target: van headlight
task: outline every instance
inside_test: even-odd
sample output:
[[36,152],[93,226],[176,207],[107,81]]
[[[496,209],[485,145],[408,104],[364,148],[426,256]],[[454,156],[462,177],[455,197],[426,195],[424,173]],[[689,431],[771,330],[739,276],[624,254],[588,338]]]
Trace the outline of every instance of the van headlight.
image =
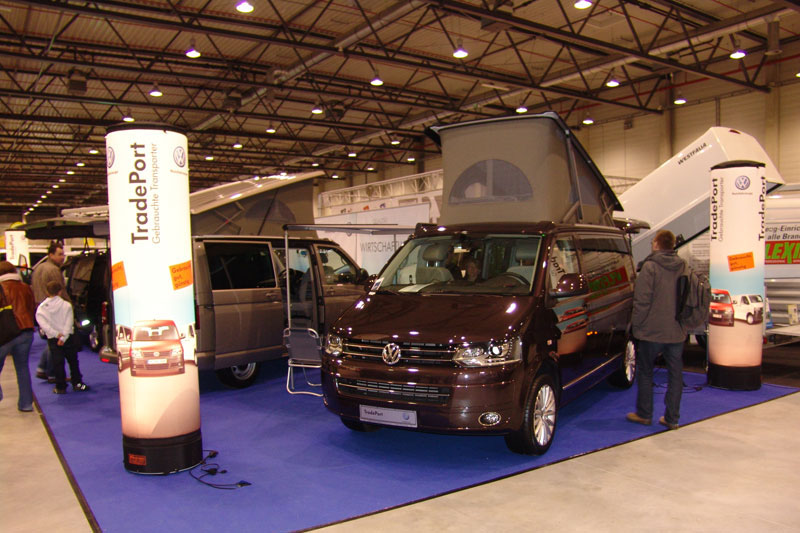
[[497,343],[479,344],[459,347],[456,351],[454,360],[458,365],[466,367],[476,367],[497,365],[520,360],[522,350],[521,339],[516,338],[503,343]]
[[326,338],[325,352],[333,356],[337,356],[341,354],[343,346],[342,338],[338,335],[328,334]]

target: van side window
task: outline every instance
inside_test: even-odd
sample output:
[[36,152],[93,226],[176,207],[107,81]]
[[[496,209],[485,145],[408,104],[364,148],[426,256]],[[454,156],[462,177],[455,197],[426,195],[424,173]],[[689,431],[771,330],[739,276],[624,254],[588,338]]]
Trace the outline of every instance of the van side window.
[[580,272],[574,240],[571,236],[558,236],[551,247],[549,259],[549,279],[551,288],[556,286],[560,278],[565,274],[575,274]]
[[597,291],[616,286],[628,282],[633,279],[632,264],[627,258],[630,254],[624,237],[611,235],[582,235],[579,239],[583,269],[588,282],[590,291]]
[[322,265],[323,277],[323,284],[328,285],[347,283],[355,283],[358,275],[358,270],[352,262],[335,249],[330,247],[320,246],[318,249]]
[[250,243],[228,242],[213,243],[209,242],[205,246],[208,261],[212,290],[246,289],[276,287],[276,281],[269,246],[263,243]]

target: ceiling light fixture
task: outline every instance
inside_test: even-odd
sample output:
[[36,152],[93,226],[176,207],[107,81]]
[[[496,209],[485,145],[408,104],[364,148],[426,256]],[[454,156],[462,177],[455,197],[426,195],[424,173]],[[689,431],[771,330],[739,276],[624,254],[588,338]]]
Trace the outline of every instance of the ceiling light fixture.
[[94,155],[99,153],[99,150],[93,148],[89,150],[88,153]]
[[188,57],[193,59],[201,57],[201,53],[196,49],[194,39],[192,39],[191,42],[190,47],[185,51],[185,55]]
[[396,139],[392,139],[390,142],[391,145],[398,145],[400,144],[400,140]]
[[52,189],[51,190],[47,190],[45,194],[48,195],[49,195],[53,192]]
[[150,91],[149,90],[149,95],[153,97],[159,97],[163,96],[163,92],[158,87],[157,83],[154,83]]
[[322,114],[323,112],[322,106],[318,103],[317,102],[311,110],[311,113],[317,115]]
[[207,161],[213,161],[214,159],[214,157],[210,155],[208,155],[203,158]]
[[673,101],[674,105],[682,105],[687,103],[687,101],[680,92],[679,92]]
[[77,162],[76,165],[78,167],[84,167],[85,165],[85,163],[81,162]]
[[461,59],[468,57],[468,51],[463,47],[463,43],[461,39],[458,39],[457,46],[452,55],[456,58]]
[[40,197],[41,199],[45,199],[48,197],[45,195],[41,195]]
[[74,171],[70,170],[66,171],[66,174],[69,175],[74,175],[75,173]]
[[586,9],[592,6],[593,2],[589,0],[579,0],[575,1],[574,6],[577,9]]
[[57,184],[53,184],[51,187],[54,189],[58,189],[59,187],[59,185]]
[[268,133],[272,134],[276,133],[276,129],[271,123],[266,129],[265,131]]
[[60,182],[58,183],[65,183],[66,181],[66,179],[62,178],[61,177],[58,181]]
[[374,76],[370,83],[373,86],[382,86],[384,82],[383,81],[380,77],[376,69],[374,72]]
[[606,81],[606,86],[610,88],[619,87],[620,83],[613,74],[613,70],[610,76],[607,82]]
[[347,155],[352,158],[356,157],[357,155],[358,154],[354,151],[349,151]]
[[527,108],[524,104],[520,104],[516,109],[516,113],[521,114],[527,113],[528,109]]
[[588,115],[583,119],[582,123],[585,125],[590,125],[594,124],[594,120]]
[[131,123],[135,121],[135,120],[130,111],[129,109],[127,112],[123,114],[122,119],[124,122]]
[[407,160],[409,162],[415,162],[416,159],[413,157],[408,157]]
[[338,174],[334,174],[330,177],[332,177],[332,179],[337,179],[339,178]]
[[246,0],[242,0],[236,4],[236,10],[242,13],[250,13],[254,10],[254,6],[251,4]]
[[734,48],[734,50],[729,57],[736,60],[744,58],[746,55],[746,51],[740,47],[738,41],[732,39]]
[[232,145],[232,147],[235,149],[242,149],[243,147],[243,145],[241,143],[237,142]]
[[372,166],[369,166],[365,169],[368,171],[373,171],[376,169]]
[[313,167],[317,167],[321,164],[320,163],[315,161],[316,162],[312,162],[311,165]]

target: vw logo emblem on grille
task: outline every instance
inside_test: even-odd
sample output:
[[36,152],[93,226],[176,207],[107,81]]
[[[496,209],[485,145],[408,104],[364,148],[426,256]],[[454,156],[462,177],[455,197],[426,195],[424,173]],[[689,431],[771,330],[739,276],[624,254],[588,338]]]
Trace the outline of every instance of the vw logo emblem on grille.
[[385,345],[382,351],[382,358],[385,363],[389,365],[393,365],[397,363],[400,359],[401,355],[401,350],[399,346],[393,343]]

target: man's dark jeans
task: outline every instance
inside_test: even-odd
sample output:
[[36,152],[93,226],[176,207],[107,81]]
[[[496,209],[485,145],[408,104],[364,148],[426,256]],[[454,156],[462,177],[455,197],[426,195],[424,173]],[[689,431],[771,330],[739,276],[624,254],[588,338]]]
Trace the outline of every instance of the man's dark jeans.
[[640,417],[651,420],[653,416],[653,376],[655,360],[659,354],[663,355],[668,371],[668,386],[664,401],[666,406],[664,417],[668,424],[677,424],[680,416],[680,404],[683,384],[682,369],[682,355],[684,343],[662,343],[639,340],[636,353],[637,364],[636,369],[638,390],[636,408],[636,412]]
[[82,376],[79,369],[77,350],[75,343],[75,336],[71,335],[62,346],[58,346],[57,339],[48,339],[48,343],[53,361],[56,384],[56,388],[60,390],[65,390],[67,386],[66,381],[66,375],[64,365],[64,358],[69,363],[71,380],[74,385],[82,382]]

